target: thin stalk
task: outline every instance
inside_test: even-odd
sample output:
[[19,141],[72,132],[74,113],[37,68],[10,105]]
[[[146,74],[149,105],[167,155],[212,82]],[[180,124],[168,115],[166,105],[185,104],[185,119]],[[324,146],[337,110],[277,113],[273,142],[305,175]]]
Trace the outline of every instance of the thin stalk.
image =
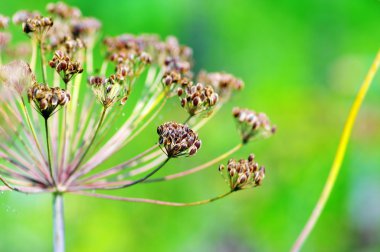
[[65,250],[65,233],[64,218],[64,214],[63,195],[59,193],[54,193],[53,196],[53,230],[54,228],[53,235],[53,251],[56,252],[64,252]]
[[14,187],[9,184],[5,179],[0,176],[0,180],[5,186],[11,190],[18,191],[17,188]]
[[380,49],[366,77],[361,86],[353,104],[349,113],[347,120],[345,124],[334,160],[328,177],[322,192],[318,201],[310,217],[296,241],[293,246],[291,251],[295,252],[299,251],[314,227],[318,219],[321,214],[330,195],[340,170],[342,163],[347,147],[348,143],[352,130],[354,124],[358,113],[365,96],[370,86],[378,68],[380,63]]
[[80,166],[87,154],[95,140],[100,128],[101,128],[103,122],[106,114],[107,108],[108,107],[103,107],[103,108],[100,119],[97,126],[94,134],[89,144],[84,152],[82,156],[74,168],[70,173],[70,175],[74,174],[76,171]]
[[50,143],[49,138],[49,133],[48,120],[49,119],[45,118],[45,130],[46,140],[47,150],[48,162],[50,175],[52,179],[53,183],[53,185],[56,185],[55,179],[54,177],[52,164],[51,157]]
[[101,194],[84,192],[82,191],[78,191],[76,192],[72,192],[73,194],[77,194],[87,196],[101,198],[115,200],[131,202],[142,203],[154,204],[158,205],[171,206],[178,207],[195,206],[210,203],[223,198],[231,194],[234,191],[230,191],[213,198],[194,202],[186,203],[170,202],[157,200],[141,198],[134,198],[122,197],[110,195]]
[[143,177],[137,180],[129,182],[129,183],[123,185],[117,186],[109,187],[101,188],[105,190],[115,189],[126,188],[143,182],[152,176],[162,168],[164,167],[167,162],[172,158],[168,157],[156,168],[152,171]]
[[43,44],[40,40],[39,43],[40,55],[41,65],[41,66],[43,81],[44,84],[47,84],[47,76],[45,64],[44,52],[43,48]]

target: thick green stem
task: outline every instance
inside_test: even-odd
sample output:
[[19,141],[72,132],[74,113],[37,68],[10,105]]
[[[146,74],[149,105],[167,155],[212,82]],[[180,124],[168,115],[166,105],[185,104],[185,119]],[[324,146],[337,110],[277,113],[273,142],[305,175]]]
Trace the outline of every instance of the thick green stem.
[[59,193],[54,193],[53,196],[53,230],[54,228],[53,235],[53,251],[56,252],[64,252],[65,250],[65,233],[64,216],[64,212],[63,195]]

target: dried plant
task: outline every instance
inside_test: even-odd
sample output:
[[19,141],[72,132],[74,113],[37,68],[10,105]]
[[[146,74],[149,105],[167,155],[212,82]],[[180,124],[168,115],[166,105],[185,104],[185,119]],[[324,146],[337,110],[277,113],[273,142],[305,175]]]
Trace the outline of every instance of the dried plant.
[[[39,193],[49,193],[53,194],[54,232],[54,251],[64,251],[63,195],[69,193],[124,201],[176,206],[189,206],[209,203],[240,190],[261,185],[266,170],[258,165],[251,154],[247,160],[230,160],[225,170],[223,165],[219,166],[228,184],[227,192],[210,199],[188,203],[176,203],[149,199],[118,197],[92,191],[123,189],[141,183],[165,181],[179,178],[216,165],[258,136],[268,137],[276,131],[266,115],[245,109],[234,108],[231,123],[235,117],[241,136],[240,142],[237,146],[201,165],[178,173],[156,178],[150,178],[166,166],[171,159],[194,156],[201,149],[201,141],[197,131],[230,99],[234,92],[243,89],[243,82],[231,74],[202,72],[194,79],[192,51],[189,47],[180,45],[176,37],[169,37],[162,41],[157,35],[136,35],[126,34],[102,39],[106,52],[99,72],[93,70],[93,53],[95,44],[99,39],[101,23],[93,18],[83,17],[79,9],[62,3],[51,3],[47,7],[50,17],[24,10],[15,13],[12,19],[15,25],[22,25],[22,30],[30,39],[32,48],[29,63],[12,60],[13,54],[8,55],[6,49],[11,36],[5,32],[0,32],[0,54],[10,62],[0,66],[1,93],[0,98],[0,157],[0,179],[4,185],[0,190],[10,190],[28,194]],[[134,157],[114,166],[105,168],[101,165],[130,143],[159,115],[169,98],[179,96],[178,105],[186,110],[187,118],[183,123],[164,122],[157,127],[158,138],[151,142],[152,146]],[[143,90],[137,102],[133,103],[128,101],[139,79],[145,77]],[[0,15],[0,29],[6,29],[10,19]],[[121,125],[116,132],[112,130],[116,120]],[[119,116],[127,110],[130,117]]]

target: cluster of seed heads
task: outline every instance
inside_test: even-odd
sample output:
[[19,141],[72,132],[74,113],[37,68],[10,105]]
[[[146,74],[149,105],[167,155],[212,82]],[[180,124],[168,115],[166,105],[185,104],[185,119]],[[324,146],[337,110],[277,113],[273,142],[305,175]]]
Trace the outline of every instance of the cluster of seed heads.
[[195,86],[192,81],[186,85],[183,85],[177,88],[177,94],[181,99],[181,106],[186,109],[190,116],[193,116],[205,112],[211,112],[212,109],[216,104],[218,100],[218,95],[211,86],[205,86],[198,82]]
[[68,83],[74,75],[79,74],[83,72],[83,69],[79,61],[74,61],[64,52],[60,50],[57,50],[54,55],[52,59],[49,63],[50,67],[55,69],[57,73],[61,76],[65,83]]
[[190,156],[195,155],[201,146],[201,140],[199,139],[197,134],[186,125],[179,124],[174,122],[168,122],[162,125],[157,128],[157,132],[159,136],[159,142],[158,140],[160,146],[168,157]]
[[49,118],[56,110],[59,106],[62,107],[66,105],[71,99],[70,94],[65,90],[58,87],[54,87],[52,88],[47,85],[41,85],[36,83],[31,87],[27,91],[29,101],[34,103],[36,108],[41,114],[45,119]]
[[233,90],[241,90],[244,86],[244,85],[243,81],[230,74],[221,72],[209,73],[203,71],[199,73],[198,77],[198,81],[212,86],[217,93],[222,97],[220,98],[228,98]]
[[238,128],[241,134],[243,143],[247,143],[251,139],[254,137],[259,136],[267,137],[275,133],[276,129],[271,123],[267,115],[263,113],[259,113],[252,111],[248,109],[234,108],[232,113],[237,122]]
[[254,160],[255,158],[253,154],[250,154],[248,159],[241,159],[237,161],[233,159],[230,159],[227,164],[227,170],[224,165],[219,165],[219,170],[222,175],[226,180],[229,185],[231,190],[234,191],[254,187],[260,185],[265,176],[265,167],[263,166],[259,167],[258,163]]

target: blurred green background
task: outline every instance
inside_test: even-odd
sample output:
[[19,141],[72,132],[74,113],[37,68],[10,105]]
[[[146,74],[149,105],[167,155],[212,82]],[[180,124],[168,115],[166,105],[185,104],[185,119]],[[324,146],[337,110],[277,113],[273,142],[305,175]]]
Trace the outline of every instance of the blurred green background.
[[[178,160],[164,171],[167,173],[202,163],[234,146],[239,140],[230,114],[233,106],[240,106],[266,112],[278,127],[278,132],[273,138],[252,143],[233,156],[238,159],[255,152],[258,161],[267,166],[267,176],[262,187],[244,191],[209,205],[185,208],[178,208],[119,202],[68,195],[65,202],[67,243],[68,251],[288,251],[308,218],[318,198],[329,171],[345,119],[355,95],[380,45],[380,2],[376,0],[331,1],[323,0],[301,1],[228,0],[210,1],[193,0],[181,1],[168,0],[136,1],[98,0],[88,1],[66,1],[80,7],[84,15],[96,17],[103,21],[104,34],[115,35],[119,33],[159,33],[162,37],[173,34],[195,50],[196,71],[201,69],[231,72],[245,80],[246,88],[235,96],[199,133],[204,144],[199,154],[191,159]],[[322,215],[302,251],[380,251],[380,109],[380,80],[379,75],[371,88],[359,115],[337,183]],[[29,196],[12,193],[0,193],[0,251],[51,251],[51,195]],[[136,196],[183,202],[209,198],[227,189],[214,166],[207,170],[180,180],[157,184],[141,185],[121,192],[126,196]],[[154,128],[166,118],[173,120],[184,117],[177,103],[171,103],[167,109],[171,115],[156,120],[134,144],[139,148],[150,146],[156,139]],[[19,9],[42,10],[48,1],[4,1],[0,2],[0,12],[9,16]],[[119,157],[128,155],[128,147]]]

